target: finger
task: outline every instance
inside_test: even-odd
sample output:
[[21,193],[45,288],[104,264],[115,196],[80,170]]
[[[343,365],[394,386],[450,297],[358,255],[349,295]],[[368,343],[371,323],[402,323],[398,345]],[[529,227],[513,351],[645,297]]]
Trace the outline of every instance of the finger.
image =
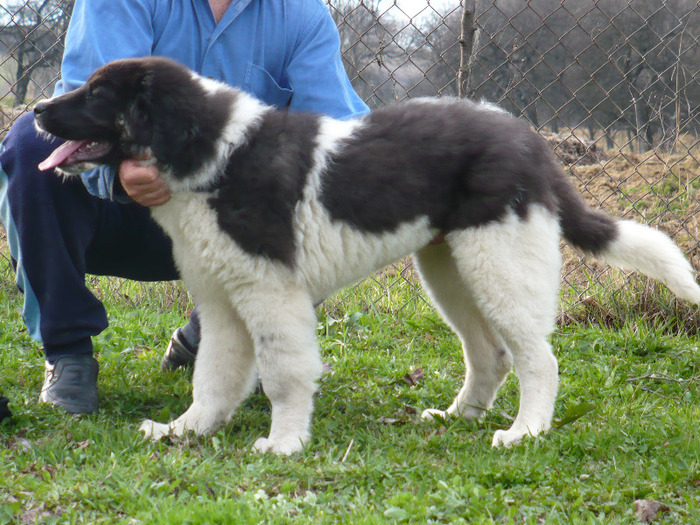
[[161,206],[165,204],[170,200],[170,196],[164,196],[156,199],[150,200],[145,206],[150,208],[152,207],[156,207]]
[[134,198],[135,202],[147,207],[158,206],[162,205],[169,201],[171,197],[170,193],[166,188],[161,190],[141,195],[137,198],[139,199]]
[[129,184],[125,186],[125,190],[134,194],[146,195],[155,193],[160,192],[168,192],[168,187],[159,181],[149,184]]
[[121,179],[123,184],[130,186],[138,187],[142,186],[144,187],[155,184],[160,185],[164,185],[157,170],[152,170],[145,168],[137,168],[135,169],[125,169],[122,174]]
[[170,193],[166,188],[159,187],[153,188],[128,186],[125,190],[128,196],[138,203],[151,199],[160,197]]
[[122,171],[126,174],[137,174],[150,173],[156,175],[159,173],[157,167],[143,160],[129,159],[125,159],[120,164],[120,171]]

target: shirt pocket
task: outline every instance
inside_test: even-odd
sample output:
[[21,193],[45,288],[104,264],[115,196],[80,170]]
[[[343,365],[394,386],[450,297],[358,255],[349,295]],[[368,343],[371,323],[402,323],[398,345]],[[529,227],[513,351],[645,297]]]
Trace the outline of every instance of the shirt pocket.
[[243,90],[255,96],[264,102],[280,108],[283,108],[289,105],[294,93],[294,89],[279,86],[279,85],[268,71],[263,68],[252,63],[249,63],[246,70],[244,82],[242,86]]

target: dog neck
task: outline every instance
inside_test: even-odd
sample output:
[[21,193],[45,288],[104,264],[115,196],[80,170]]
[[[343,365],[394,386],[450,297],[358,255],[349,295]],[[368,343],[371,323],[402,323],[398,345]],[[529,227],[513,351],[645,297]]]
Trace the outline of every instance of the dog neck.
[[208,192],[214,189],[223,173],[233,152],[238,148],[246,144],[255,131],[260,126],[263,114],[273,109],[252,96],[222,83],[199,76],[198,80],[205,89],[212,102],[212,111],[223,112],[227,114],[227,123],[223,129],[215,145],[216,152],[212,159],[194,173],[184,177],[175,175],[168,166],[160,168],[168,179],[168,184],[172,192],[188,191],[193,192]]

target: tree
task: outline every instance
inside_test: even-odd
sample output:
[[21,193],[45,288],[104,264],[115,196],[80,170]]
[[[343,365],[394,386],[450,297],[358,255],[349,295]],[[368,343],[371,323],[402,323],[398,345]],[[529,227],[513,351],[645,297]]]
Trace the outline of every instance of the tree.
[[364,0],[360,2],[347,0],[330,0],[328,4],[339,31],[344,64],[356,92],[373,108],[382,105],[391,97],[392,79],[392,69],[389,63],[395,54],[395,42],[393,36],[396,32],[391,16],[384,16],[380,6],[381,0]]
[[[416,18],[410,18],[396,3],[380,0],[328,0],[331,12],[339,29],[345,67],[356,91],[372,108],[409,97],[434,95],[440,93],[452,94],[456,86],[457,69],[446,73],[448,61],[440,55],[442,43],[433,43],[433,37],[444,40],[459,55],[457,42],[459,34],[451,34],[447,26],[447,34],[432,25],[432,19],[424,13]],[[423,11],[436,11],[428,3]],[[436,24],[440,24],[441,17],[436,16]]]
[[11,56],[16,60],[16,80],[12,90],[17,104],[24,103],[32,77],[40,70],[49,70],[56,73],[52,76],[57,77],[63,52],[63,40],[73,6],[75,0],[10,0],[6,9],[10,13],[13,24],[3,36],[13,34],[14,45],[10,47]]
[[[470,95],[497,103],[517,115],[523,115],[537,127],[548,127],[556,131],[561,126],[587,129],[592,136],[602,131],[611,148],[615,133],[623,130],[636,137],[635,143],[640,151],[659,146],[672,147],[675,137],[684,129],[698,124],[695,110],[700,104],[700,14],[696,0],[666,0],[662,3],[642,0],[476,0],[475,19],[479,34],[478,44],[474,46],[469,83]],[[432,22],[433,30],[424,30],[430,37],[430,47],[423,47],[422,62],[428,71],[426,78],[451,78],[459,69],[459,54],[455,52],[456,35],[460,34],[460,14],[455,13],[444,19],[435,18]],[[435,57],[442,57],[444,62],[436,62]]]

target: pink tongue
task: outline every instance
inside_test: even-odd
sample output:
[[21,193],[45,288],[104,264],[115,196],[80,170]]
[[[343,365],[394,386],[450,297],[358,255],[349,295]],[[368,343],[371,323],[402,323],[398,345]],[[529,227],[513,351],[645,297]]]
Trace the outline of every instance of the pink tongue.
[[90,141],[84,140],[82,141],[67,141],[52,152],[48,158],[41,162],[38,166],[39,170],[44,171],[49,170],[61,165],[72,154]]

